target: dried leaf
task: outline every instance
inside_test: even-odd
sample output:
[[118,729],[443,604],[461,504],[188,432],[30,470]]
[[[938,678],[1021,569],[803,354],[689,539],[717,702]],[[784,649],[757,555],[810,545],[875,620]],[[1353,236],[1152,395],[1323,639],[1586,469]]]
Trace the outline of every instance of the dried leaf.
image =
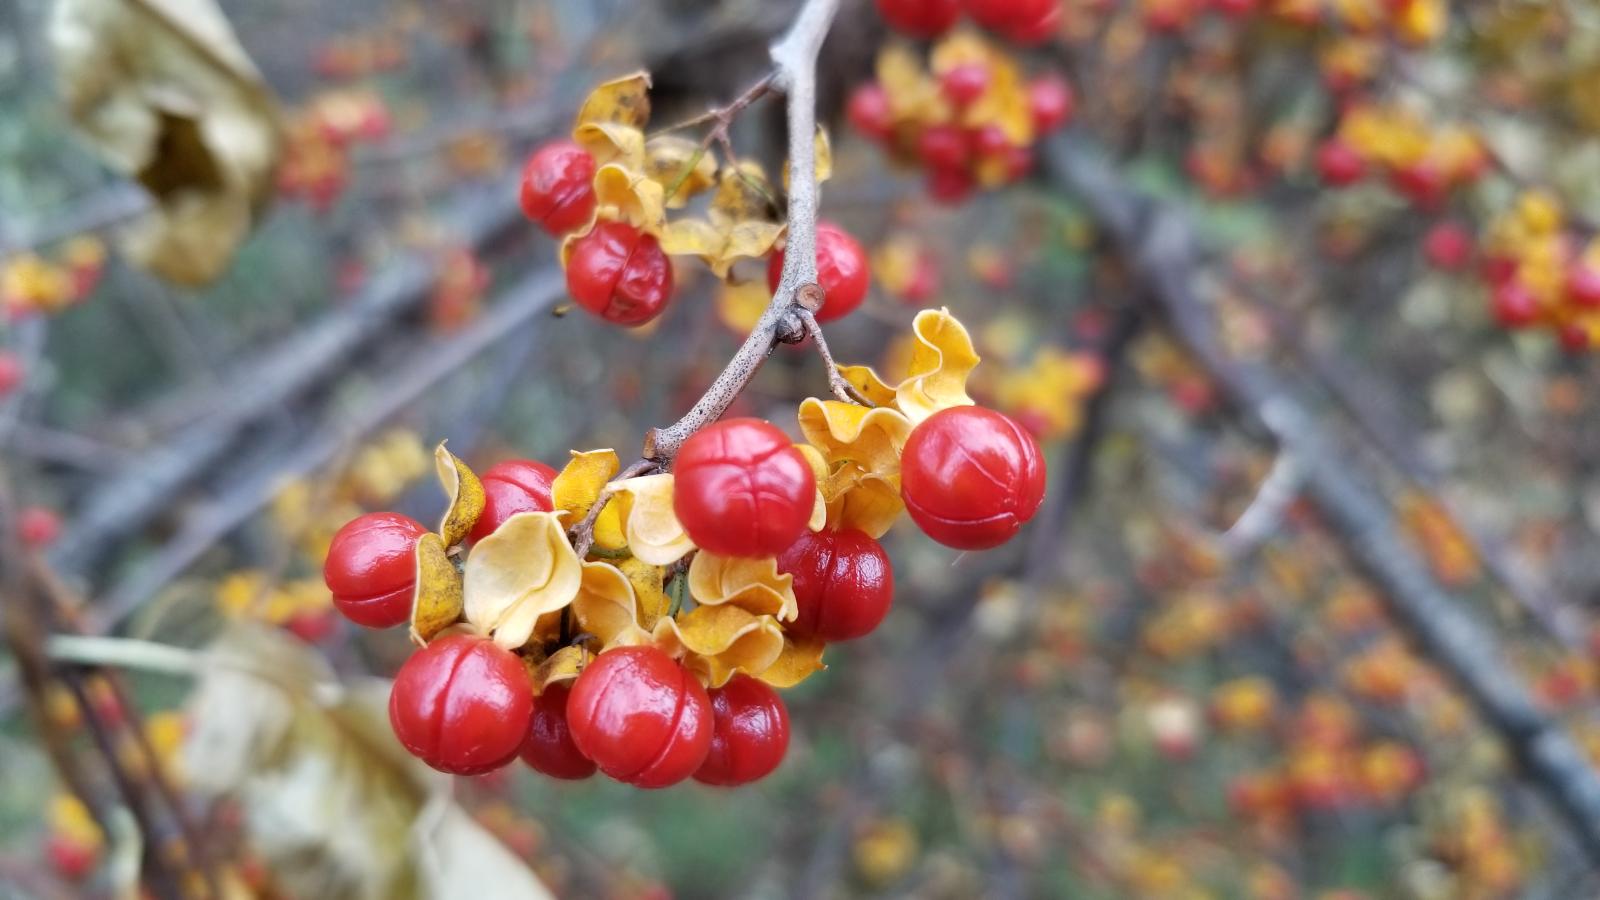
[[806,526],[813,532],[821,530],[827,523],[827,501],[821,487],[829,476],[829,464],[819,449],[808,444],[796,444],[796,449],[800,451],[812,470],[817,487],[813,510]]
[[464,614],[467,621],[502,647],[515,650],[528,642],[540,617],[570,604],[579,592],[583,566],[570,544],[557,512],[526,512],[512,516],[491,535],[478,542],[468,557],[463,572]]
[[640,172],[646,163],[645,136],[641,129],[629,125],[605,122],[582,124],[574,129],[573,136],[575,141],[593,156],[598,166],[617,164],[632,172]]
[[694,544],[676,518],[673,506],[673,476],[668,473],[631,478],[618,483],[619,496],[611,502],[625,505],[624,516],[627,545],[636,558],[653,565],[667,565],[677,561],[694,548]]
[[[587,451],[571,451],[571,460],[552,482],[552,500],[555,511],[566,513],[566,523],[575,524],[584,518],[608,482],[620,469],[620,460],[613,449]],[[617,550],[627,546],[619,509],[615,504],[609,504],[598,517],[593,531],[596,546],[608,550]]]
[[569,645],[560,648],[539,662],[531,666],[530,679],[535,694],[540,694],[551,685],[573,681],[594,658],[594,654],[583,647],[575,645]]
[[617,566],[628,578],[633,587],[638,610],[638,624],[646,631],[653,629],[657,620],[668,612],[672,600],[664,590],[666,567],[646,563],[636,558],[631,557],[620,562]]
[[785,621],[793,620],[798,614],[797,602],[793,592],[791,575],[777,572],[775,558],[744,558],[721,556],[703,550],[696,554],[688,569],[688,585],[690,594],[701,607],[723,605],[736,606],[756,615],[770,615]]
[[849,462],[866,472],[889,476],[898,473],[900,453],[913,428],[907,417],[891,407],[865,407],[841,401],[808,398],[802,402],[798,412],[798,424],[807,441],[816,446],[831,464]]
[[294,895],[342,900],[398,900],[449,895],[467,885],[476,897],[550,897],[530,872],[447,798],[448,780],[409,756],[394,737],[387,718],[388,683],[375,680],[339,686],[325,661],[307,646],[277,629],[234,625],[206,651],[207,663],[188,705],[189,730],[182,750],[190,788],[208,797],[227,795],[236,800],[253,851],[260,854],[279,888]]
[[673,209],[684,207],[689,199],[711,188],[716,182],[717,161],[700,142],[676,135],[663,135],[649,140],[644,147],[644,172],[666,191],[672,191],[665,199],[666,208]]
[[68,114],[108,166],[137,181],[153,196],[154,208],[128,227],[122,239],[125,256],[163,278],[184,285],[200,285],[215,279],[225,269],[272,194],[280,146],[278,111],[268,90],[214,0],[62,0],[54,5],[49,34]]
[[688,668],[712,687],[720,687],[738,672],[752,673],[767,670],[779,658],[784,646],[783,630],[771,616],[758,616],[736,606],[701,606],[675,619],[663,618],[658,622],[653,635],[656,645],[673,657],[681,657]]
[[754,675],[775,688],[783,689],[795,686],[815,672],[826,668],[821,659],[826,645],[821,641],[813,639],[797,639],[786,635],[781,652],[771,665]]
[[415,551],[417,571],[410,623],[410,636],[419,646],[431,641],[440,631],[454,624],[460,619],[463,609],[463,590],[462,577],[449,557],[444,540],[438,534],[428,533],[420,537]]
[[439,533],[443,538],[445,547],[457,545],[468,536],[485,507],[485,494],[480,480],[466,464],[447,450],[445,443],[441,442],[435,449],[435,467],[440,483],[448,498],[448,505],[439,527]]
[[648,123],[650,116],[649,92],[651,81],[648,72],[640,71],[601,83],[590,93],[581,106],[576,117],[576,126],[594,123],[614,123],[641,129]]
[[604,562],[584,563],[581,585],[572,610],[577,630],[596,636],[602,648],[643,643],[649,640],[649,631],[640,625],[641,613],[630,578],[616,567]]
[[941,409],[961,405],[970,405],[972,401],[965,388],[968,377],[979,361],[969,333],[946,309],[920,311],[913,321],[914,344],[907,378],[896,387],[897,405],[914,426]]
[[652,234],[659,233],[665,222],[665,209],[663,201],[663,187],[641,171],[613,162],[600,167],[594,178],[597,214],[608,220],[621,220]]

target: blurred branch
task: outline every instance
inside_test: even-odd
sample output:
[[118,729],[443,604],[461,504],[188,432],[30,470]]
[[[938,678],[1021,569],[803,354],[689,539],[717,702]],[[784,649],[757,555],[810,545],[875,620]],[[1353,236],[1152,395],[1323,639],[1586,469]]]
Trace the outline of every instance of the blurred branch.
[[229,492],[185,518],[176,534],[155,554],[104,593],[93,611],[93,630],[102,631],[113,628],[230,533],[261,512],[287,480],[306,475],[331,463],[346,448],[374,431],[418,401],[429,390],[503,340],[526,338],[529,325],[565,297],[564,281],[558,271],[543,268],[507,290],[504,297],[460,332],[404,356],[394,369],[375,380],[386,387],[378,394],[364,402],[354,414],[337,413],[287,458],[273,457],[267,470],[242,479]]
[[1216,323],[1198,289],[1197,240],[1186,217],[1177,208],[1154,201],[1132,188],[1094,147],[1070,133],[1050,140],[1045,155],[1049,176],[1080,199],[1119,245],[1178,335],[1210,373],[1240,412],[1271,435],[1283,450],[1297,457],[1305,475],[1306,492],[1355,561],[1379,587],[1391,614],[1409,629],[1426,655],[1461,686],[1485,721],[1497,732],[1525,774],[1560,812],[1587,853],[1600,863],[1600,777],[1568,734],[1537,705],[1491,633],[1435,580],[1399,534],[1390,509],[1352,458],[1333,449],[1337,444],[1288,386],[1284,375],[1264,362],[1235,359],[1219,342]]

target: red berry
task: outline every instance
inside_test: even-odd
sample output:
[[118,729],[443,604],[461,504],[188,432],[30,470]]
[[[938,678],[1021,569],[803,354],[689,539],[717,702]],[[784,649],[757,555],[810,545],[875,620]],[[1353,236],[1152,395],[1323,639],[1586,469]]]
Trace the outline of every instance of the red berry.
[[959,406],[939,411],[914,428],[903,449],[901,494],[911,518],[931,538],[950,547],[971,550],[992,548],[1010,539],[1035,513],[1045,493],[1045,472],[1037,443],[1027,431],[1004,414],[978,406]]
[[941,89],[945,97],[958,107],[964,107],[976,101],[988,88],[990,81],[990,72],[988,66],[978,62],[956,64],[940,76]]
[[1007,153],[1013,146],[1003,129],[999,125],[990,124],[981,127],[970,132],[969,141],[972,153],[981,157],[999,157]]
[[960,16],[959,0],[877,0],[877,7],[880,14],[891,27],[912,37],[927,38],[938,36],[950,28]]
[[1485,256],[1480,266],[1480,272],[1485,281],[1492,285],[1499,285],[1515,277],[1519,264],[1515,258],[1501,254],[1492,254]]
[[481,477],[485,495],[485,505],[470,534],[472,540],[480,540],[490,535],[512,516],[524,512],[547,512],[552,510],[551,486],[558,473],[550,466],[534,460],[506,460],[489,467]]
[[9,394],[21,385],[25,377],[25,366],[19,357],[10,352],[0,351],[0,398]]
[[61,834],[51,834],[46,838],[45,853],[51,867],[61,878],[70,882],[80,881],[88,877],[98,863],[100,854],[97,846],[91,843],[71,838]]
[[1425,260],[1434,268],[1447,271],[1459,269],[1466,264],[1473,250],[1472,237],[1463,226],[1454,222],[1442,222],[1433,226],[1425,236],[1423,247]]
[[33,548],[44,548],[55,542],[61,531],[61,521],[56,512],[48,508],[40,506],[28,506],[19,511],[17,522],[18,537],[24,545]]
[[1019,181],[1031,173],[1034,165],[1034,152],[1031,147],[1023,146],[1008,146],[1001,156],[1005,166],[1004,171],[1005,179],[1008,183]]
[[570,688],[567,684],[558,683],[547,686],[543,693],[534,699],[533,710],[527,735],[520,752],[523,761],[532,768],[551,777],[569,780],[580,780],[590,777],[597,769],[595,763],[579,751],[573,741],[567,718],[567,710]]
[[1041,134],[1050,132],[1065,125],[1071,118],[1075,110],[1076,98],[1069,82],[1057,75],[1047,75],[1034,79],[1028,86],[1030,108],[1035,130]]
[[1591,345],[1589,330],[1578,323],[1565,323],[1558,331],[1558,339],[1562,349],[1569,353],[1579,353],[1589,350]]
[[571,140],[557,139],[542,145],[528,159],[523,168],[520,199],[525,215],[553,235],[559,236],[582,226],[594,212],[596,202],[592,184],[596,169],[595,159],[585,150]]
[[854,639],[872,632],[885,618],[893,600],[893,575],[890,561],[878,541],[855,529],[804,534],[777,558],[778,570],[793,575],[793,588],[798,608],[797,619],[785,625],[786,630],[798,636],[815,637],[830,642]]
[[1445,173],[1437,164],[1427,159],[1422,159],[1408,165],[1396,168],[1390,174],[1390,184],[1398,192],[1412,201],[1414,205],[1424,210],[1437,208],[1443,201],[1449,185]]
[[1316,167],[1323,182],[1331,186],[1341,187],[1350,185],[1364,178],[1366,166],[1360,155],[1340,138],[1331,138],[1319,146],[1316,155]]
[[1045,17],[1058,8],[1060,0],[966,0],[966,11],[978,24],[993,31],[1004,32],[1014,28],[1025,27]]
[[965,167],[969,159],[969,144],[965,131],[954,125],[936,125],[925,128],[917,138],[917,153],[920,160],[929,167],[935,169],[960,169]]
[[865,136],[877,141],[887,140],[892,135],[893,125],[892,109],[887,92],[877,82],[868,82],[857,87],[849,98],[846,111],[847,119],[854,128]]
[[670,262],[656,238],[624,223],[609,221],[597,224],[593,230],[575,243],[567,263],[566,277],[569,294],[586,310],[608,321],[625,326],[640,325],[656,317],[666,306],[673,288],[673,275]]
[[926,185],[929,196],[939,203],[950,205],[960,204],[971,194],[974,184],[972,177],[964,168],[955,168],[938,167],[928,170]]
[[320,609],[295,612],[283,624],[284,629],[306,643],[317,644],[331,636],[335,630],[337,618],[329,609]]
[[703,783],[720,786],[735,786],[757,781],[774,771],[783,761],[789,742],[789,723],[786,707],[774,689],[758,679],[739,673],[722,687],[710,690],[709,696],[712,712],[712,735],[708,755],[693,777]]
[[581,673],[572,688],[567,707],[567,720],[575,747],[609,777],[643,788],[667,787],[690,776],[705,762],[712,736],[712,710],[705,690],[689,671],[655,647],[627,646],[605,651]]
[[1570,265],[1566,273],[1566,292],[1574,304],[1589,308],[1600,308],[1600,268],[1581,261]]
[[691,539],[702,549],[729,556],[752,557],[773,556],[783,551],[805,531],[815,502],[815,477],[808,463],[783,432],[762,419],[740,418],[715,423],[697,432],[684,443],[675,462],[674,511]]
[[527,735],[534,702],[527,672],[518,656],[486,639],[472,635],[458,634],[437,639],[413,654],[398,671],[391,692],[389,711],[393,731],[407,750],[437,770],[458,775],[477,775],[499,768],[515,758]]
[[1002,35],[1012,42],[1024,46],[1034,46],[1047,41],[1059,31],[1063,11],[1058,2],[1051,5],[1044,15],[1032,21],[1003,30]]
[[340,612],[356,624],[374,628],[386,628],[406,622],[410,616],[415,579],[415,547],[419,538],[429,530],[414,520],[398,513],[378,512],[363,515],[345,524],[333,537],[324,566],[324,579]]
[[[815,232],[818,281],[824,292],[823,306],[814,314],[818,322],[829,322],[841,318],[860,306],[865,299],[869,288],[870,270],[864,249],[849,233],[835,223],[819,220]],[[769,289],[776,290],[781,276],[784,254],[781,249],[770,256],[768,268]]]
[[1494,289],[1491,299],[1492,312],[1497,322],[1503,327],[1509,329],[1519,329],[1533,324],[1539,320],[1540,307],[1537,297],[1520,281],[1513,279],[1502,283]]

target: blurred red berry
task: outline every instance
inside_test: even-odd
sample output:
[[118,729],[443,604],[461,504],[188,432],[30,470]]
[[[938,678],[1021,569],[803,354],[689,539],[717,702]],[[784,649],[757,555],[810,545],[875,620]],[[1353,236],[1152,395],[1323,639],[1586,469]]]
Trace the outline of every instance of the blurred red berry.
[[938,36],[955,24],[960,14],[960,0],[875,0],[880,14],[891,27],[910,36],[920,38],[930,38]]
[[622,222],[599,222],[592,231],[575,242],[567,262],[566,277],[569,294],[586,310],[607,321],[626,326],[641,325],[655,318],[664,310],[671,296],[674,282],[670,261],[656,238]]
[[389,512],[376,512],[360,516],[341,527],[332,540],[324,566],[324,578],[337,609],[352,622],[371,628],[386,628],[406,622],[410,617],[416,572],[415,549],[418,539],[429,530],[408,516]]
[[588,152],[571,140],[557,139],[542,145],[528,159],[523,167],[520,200],[525,215],[553,235],[559,236],[578,228],[588,221],[594,211],[596,202],[592,184],[596,169],[595,160]]

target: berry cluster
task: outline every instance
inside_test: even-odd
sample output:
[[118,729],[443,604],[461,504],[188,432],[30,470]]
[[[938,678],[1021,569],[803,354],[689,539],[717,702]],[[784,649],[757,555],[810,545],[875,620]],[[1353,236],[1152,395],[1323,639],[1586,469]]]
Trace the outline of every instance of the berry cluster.
[[[708,148],[671,134],[648,138],[642,130],[649,118],[648,79],[640,74],[601,85],[581,108],[572,139],[556,139],[537,148],[524,162],[519,199],[525,215],[552,236],[563,238],[562,256],[569,295],[585,310],[608,322],[628,327],[642,326],[660,316],[675,290],[674,257],[698,256],[718,275],[731,280],[738,260],[768,256],[769,285],[775,289],[782,264],[782,226],[775,218],[775,190],[754,162],[728,159],[720,167]],[[867,295],[869,274],[864,251],[856,240],[835,223],[820,222],[817,231],[818,278],[826,296],[818,321],[836,320],[857,308]],[[714,189],[707,216],[667,219],[666,210],[681,207],[695,194]],[[819,139],[820,158],[826,158],[826,137]]]
[[325,92],[317,97],[288,124],[284,158],[278,173],[278,189],[284,196],[301,200],[318,213],[326,213],[342,195],[350,180],[350,147],[355,144],[380,140],[388,135],[392,126],[389,110],[382,97],[370,90],[343,90]]
[[878,59],[877,80],[857,87],[848,101],[847,116],[854,129],[883,146],[895,162],[922,167],[926,172],[928,194],[940,202],[959,203],[977,186],[996,187],[1025,177],[1034,167],[1033,144],[1039,137],[1066,124],[1074,113],[1075,97],[1070,85],[1058,75],[1044,75],[1027,82],[1014,60],[1001,49],[966,31],[941,40],[932,50],[927,72],[910,50],[902,46],[887,46]]
[[1452,191],[1471,185],[1488,172],[1492,159],[1475,133],[1456,126],[1432,126],[1407,109],[1359,103],[1346,110],[1335,135],[1324,141],[1316,150],[1315,163],[1322,182],[1335,187],[1351,186],[1375,174],[1383,177],[1392,190],[1409,200],[1417,208],[1430,211],[1443,207]]
[[[1523,192],[1509,210],[1494,218],[1487,229],[1479,271],[1489,290],[1491,311],[1497,323],[1508,330],[1544,327],[1554,331],[1563,349],[1576,353],[1600,346],[1600,239],[1585,236],[1568,218],[1557,198],[1545,191],[1536,189]],[[1440,239],[1431,235],[1428,250],[1431,257],[1439,252]]]
[[369,512],[342,527],[330,545],[323,573],[337,609],[356,624],[377,628],[408,624],[419,650],[399,669],[390,698],[391,723],[402,745],[431,766],[454,774],[479,774],[520,756],[530,767],[556,778],[585,778],[596,772],[639,787],[660,788],[691,778],[719,786],[759,780],[782,762],[789,740],[788,714],[777,692],[819,670],[825,644],[865,637],[885,619],[893,598],[893,570],[879,539],[904,509],[919,528],[941,544],[967,550],[990,548],[1008,540],[1033,516],[1043,496],[1045,474],[1037,443],[1021,425],[998,412],[971,404],[963,385],[978,360],[966,330],[942,310],[917,316],[909,374],[893,386],[861,366],[842,370],[873,405],[809,398],[799,408],[803,445],[762,419],[738,418],[713,423],[687,438],[666,471],[620,478],[614,451],[578,452],[561,472],[529,459],[500,462],[479,476],[441,446],[435,458],[450,504],[437,531],[399,513]]
[[96,289],[103,273],[107,254],[103,242],[95,236],[86,234],[67,240],[53,260],[34,253],[22,253],[7,260],[0,268],[0,303],[9,319],[15,320],[33,315],[58,313],[83,301]]

